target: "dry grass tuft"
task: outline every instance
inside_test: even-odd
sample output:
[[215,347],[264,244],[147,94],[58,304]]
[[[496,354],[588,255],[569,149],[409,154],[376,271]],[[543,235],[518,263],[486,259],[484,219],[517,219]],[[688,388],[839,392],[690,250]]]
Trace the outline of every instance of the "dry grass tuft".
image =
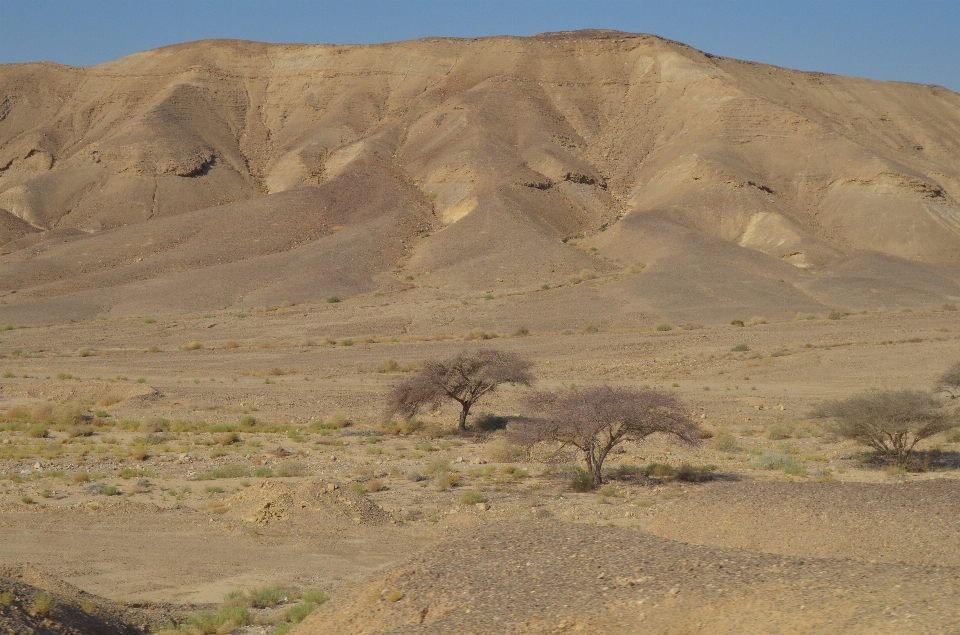
[[183,345],[182,348],[183,351],[189,351],[200,350],[204,348],[202,342],[198,341],[192,341]]

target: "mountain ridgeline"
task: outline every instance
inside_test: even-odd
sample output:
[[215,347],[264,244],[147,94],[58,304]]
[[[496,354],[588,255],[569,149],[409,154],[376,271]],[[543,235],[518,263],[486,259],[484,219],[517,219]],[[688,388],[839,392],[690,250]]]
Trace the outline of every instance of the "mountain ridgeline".
[[279,45],[217,40],[174,45],[85,69],[38,62],[0,67],[0,320],[45,321],[212,310],[388,293],[399,301],[429,292],[451,298],[493,291],[520,306],[546,285],[565,290],[556,307],[588,295],[610,315],[722,320],[753,313],[768,315],[905,307],[937,307],[960,300],[960,95],[942,87],[877,81],[797,71],[714,56],[656,36],[584,31],[520,38],[430,39],[371,46]]

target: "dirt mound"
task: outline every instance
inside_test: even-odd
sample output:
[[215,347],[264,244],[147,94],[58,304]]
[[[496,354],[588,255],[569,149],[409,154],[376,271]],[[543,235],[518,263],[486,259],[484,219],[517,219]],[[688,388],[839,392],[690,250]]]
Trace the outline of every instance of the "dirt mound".
[[954,581],[959,569],[805,559],[681,544],[636,531],[546,522],[512,522],[485,527],[482,537],[468,531],[449,538],[351,594],[334,599],[292,631],[298,635],[392,633],[635,633],[639,631],[674,634],[702,631],[713,633],[865,633],[952,632],[960,623],[955,607],[960,591]]
[[107,404],[111,405],[133,398],[150,400],[158,395],[158,390],[144,384],[130,384],[92,380],[87,380],[82,382],[46,381],[25,382],[15,385],[7,383],[0,385],[0,399],[14,399],[39,400],[55,403],[69,403],[82,402]]
[[0,568],[0,628],[0,632],[21,635],[141,635],[148,632],[151,625],[164,622],[183,613],[182,608],[158,606],[122,606],[110,600],[86,592],[33,568],[20,566]]
[[371,500],[348,489],[323,482],[311,482],[293,485],[276,482],[261,482],[225,500],[226,516],[246,523],[262,525],[280,523],[287,521],[295,523],[303,521],[314,523],[318,517],[329,522],[347,520],[360,525],[377,525],[396,522],[388,513]]
[[[204,41],[152,50],[88,69],[25,63],[0,67],[0,263],[0,320],[35,323],[117,315],[168,314],[425,288],[456,294],[525,294],[545,286],[575,288],[574,298],[556,298],[553,306],[593,299],[622,317],[641,311],[685,319],[728,321],[736,306],[757,314],[889,306],[937,306],[960,299],[960,174],[955,161],[960,125],[960,96],[943,88],[806,73],[717,57],[650,35],[588,31],[523,38],[431,39],[372,46],[270,45],[236,41]],[[598,276],[607,284],[579,285]]]
[[837,483],[741,483],[709,485],[695,495],[685,497],[651,521],[644,529],[659,536],[691,543],[808,557],[856,559],[869,562],[908,563],[918,565],[946,565],[960,567],[960,528],[955,521],[960,515],[960,480],[942,479],[928,482],[895,484]]

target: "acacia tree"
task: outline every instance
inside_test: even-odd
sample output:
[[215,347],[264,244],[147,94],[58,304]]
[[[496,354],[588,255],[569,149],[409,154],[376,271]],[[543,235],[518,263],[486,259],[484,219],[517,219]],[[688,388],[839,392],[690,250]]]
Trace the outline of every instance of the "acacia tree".
[[463,350],[452,358],[444,360],[432,360],[425,362],[415,374],[394,387],[388,398],[388,410],[390,415],[413,416],[424,407],[438,407],[442,401],[450,399],[459,403],[461,407],[458,428],[462,433],[466,428],[466,420],[471,407],[482,397],[494,391],[505,382],[529,386],[533,379],[530,369],[533,363],[514,353],[490,349]]
[[838,434],[873,448],[880,454],[893,460],[896,465],[904,466],[917,443],[934,435],[958,426],[956,420],[945,412],[935,397],[927,392],[915,390],[875,390],[858,394],[845,399],[826,402],[813,412],[814,416],[833,418],[838,422]]
[[960,396],[960,362],[957,362],[943,373],[938,379],[934,389],[935,394],[943,392],[948,394],[952,400]]
[[699,427],[690,417],[684,405],[678,397],[665,391],[627,387],[600,386],[574,389],[566,391],[538,391],[529,398],[529,405],[539,414],[519,424],[513,435],[515,440],[524,445],[530,445],[539,441],[552,441],[575,447],[583,453],[592,485],[596,487],[603,483],[602,470],[603,462],[613,448],[627,440],[639,441],[655,433],[665,433],[690,443],[697,442]]

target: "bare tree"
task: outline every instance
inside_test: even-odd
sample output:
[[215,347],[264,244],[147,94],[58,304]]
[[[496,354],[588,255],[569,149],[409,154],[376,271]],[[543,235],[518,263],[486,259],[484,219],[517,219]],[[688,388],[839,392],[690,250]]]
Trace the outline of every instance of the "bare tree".
[[425,362],[417,373],[394,388],[388,397],[388,410],[391,415],[398,414],[411,417],[425,407],[438,407],[442,401],[449,399],[461,404],[458,431],[466,430],[466,420],[471,407],[483,396],[496,390],[498,386],[507,383],[530,385],[533,379],[530,370],[532,363],[516,354],[492,349],[466,350],[447,360],[432,360]]
[[627,387],[600,386],[574,389],[562,392],[538,391],[529,398],[529,405],[540,414],[518,424],[513,434],[515,441],[527,445],[548,440],[575,447],[583,452],[593,487],[597,487],[603,482],[602,473],[603,462],[612,449],[625,440],[639,441],[655,433],[665,433],[691,443],[697,441],[699,428],[689,415],[684,405],[678,397],[665,391]]
[[838,432],[840,436],[857,441],[873,448],[882,455],[891,458],[898,466],[904,466],[917,443],[934,435],[957,426],[957,422],[943,410],[935,397],[927,392],[915,390],[875,390],[858,394],[845,399],[826,402],[814,412],[814,416],[834,418],[838,421]]
[[938,379],[934,387],[934,392],[939,393],[943,392],[948,394],[951,399],[956,399],[960,394],[960,362],[957,362],[945,371]]

